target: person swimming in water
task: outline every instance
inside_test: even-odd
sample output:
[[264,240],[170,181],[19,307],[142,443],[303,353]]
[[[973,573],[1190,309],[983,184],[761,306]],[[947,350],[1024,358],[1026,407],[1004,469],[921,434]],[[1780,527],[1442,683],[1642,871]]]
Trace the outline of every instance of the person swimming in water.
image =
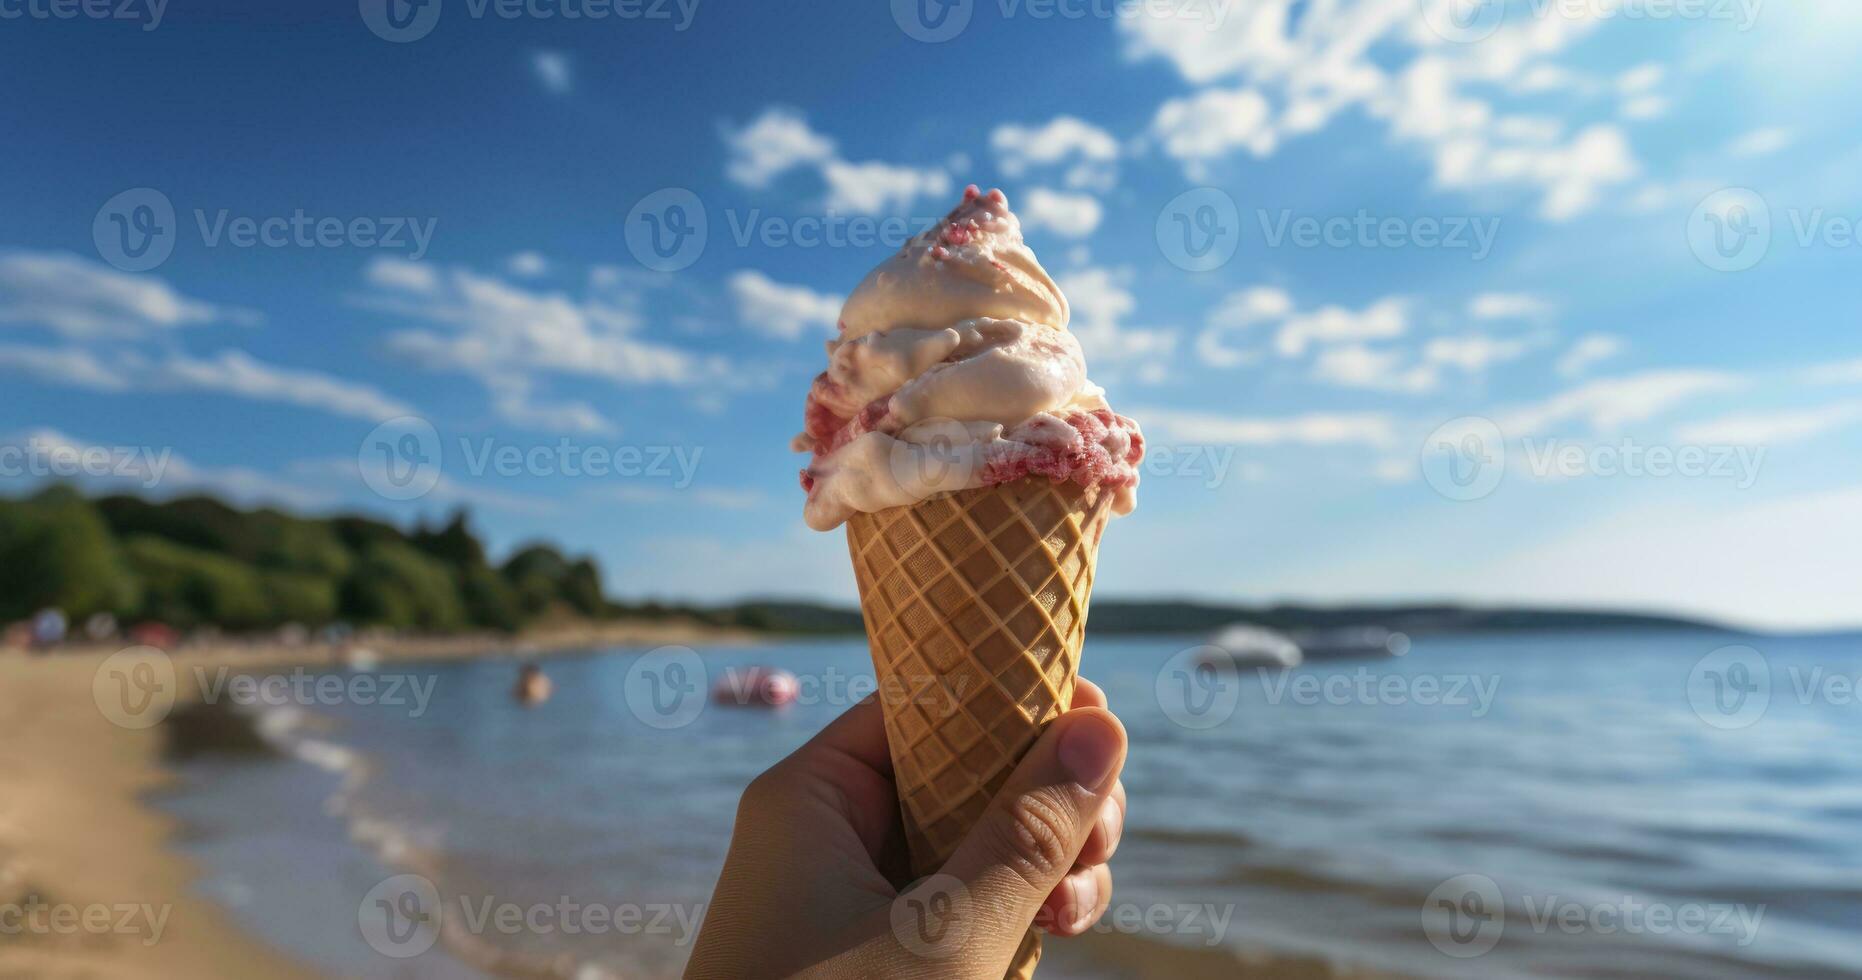
[[513,692],[513,698],[525,707],[535,707],[549,700],[553,692],[553,683],[536,664],[525,664],[520,670],[519,676]]

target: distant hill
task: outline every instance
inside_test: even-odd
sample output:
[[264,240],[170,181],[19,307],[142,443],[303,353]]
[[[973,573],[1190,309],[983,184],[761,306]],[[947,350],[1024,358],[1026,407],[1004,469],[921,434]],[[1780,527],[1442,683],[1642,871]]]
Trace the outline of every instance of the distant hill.
[[[1606,611],[1512,607],[1475,607],[1450,604],[1301,606],[1295,605],[1252,606],[1183,601],[1151,601],[1105,598],[1092,602],[1089,628],[1097,634],[1172,633],[1204,633],[1241,621],[1284,631],[1375,625],[1416,635],[1462,632],[1724,629],[1717,624],[1679,617]],[[859,609],[800,601],[754,600],[728,607],[739,622],[753,622],[773,631],[815,633],[863,631]]]
[[[372,626],[437,633],[487,629],[514,632],[544,620],[680,619],[727,627],[793,634],[860,633],[864,627],[858,608],[807,601],[759,599],[713,606],[618,602],[605,595],[601,571],[591,557],[567,555],[548,543],[531,543],[495,564],[462,511],[439,523],[404,528],[361,516],[305,518],[270,509],[241,509],[202,495],[156,502],[123,495],[89,498],[68,487],[52,487],[25,499],[0,499],[0,624],[55,607],[75,618],[106,612],[125,622],[155,620],[183,629],[269,630],[284,624]],[[1093,603],[1090,627],[1097,633],[1204,633],[1239,621],[1285,630],[1376,625],[1413,634],[1504,630],[1715,629],[1713,624],[1673,617],[1616,612],[1451,605],[1255,606],[1183,601],[1136,601],[1104,597]]]

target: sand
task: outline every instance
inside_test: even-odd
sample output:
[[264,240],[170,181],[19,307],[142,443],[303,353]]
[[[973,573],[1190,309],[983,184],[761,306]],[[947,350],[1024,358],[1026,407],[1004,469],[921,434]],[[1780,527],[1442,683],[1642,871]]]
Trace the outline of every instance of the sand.
[[[36,657],[0,647],[0,980],[101,978],[310,977],[313,972],[237,929],[225,911],[193,890],[197,870],[168,847],[179,829],[173,820],[145,804],[144,798],[171,782],[163,757],[167,734],[162,726],[139,731],[116,726],[99,709],[92,694],[97,669],[118,646],[96,646]],[[515,650],[542,652],[617,645],[697,644],[754,640],[753,635],[668,623],[575,626],[510,637],[481,636],[414,639],[371,638],[363,643],[383,662],[468,658]],[[320,646],[289,647],[229,641],[184,649],[176,655],[191,664],[257,669],[332,662],[342,651]],[[182,684],[181,698],[198,697]]]
[[[163,787],[170,777],[161,766],[162,731],[130,731],[111,724],[92,702],[91,682],[102,655],[28,659],[15,652],[0,652],[0,870],[0,906],[23,906],[29,896],[73,910],[63,915],[94,914],[111,919],[107,933],[56,934],[49,927],[61,924],[49,915],[39,917],[40,928],[0,936],[0,978],[310,976],[307,972],[240,933],[214,904],[190,891],[195,871],[165,846],[177,830],[172,821],[142,804],[142,796]],[[17,922],[17,913],[0,919],[0,929]],[[129,914],[128,930],[115,932]]]

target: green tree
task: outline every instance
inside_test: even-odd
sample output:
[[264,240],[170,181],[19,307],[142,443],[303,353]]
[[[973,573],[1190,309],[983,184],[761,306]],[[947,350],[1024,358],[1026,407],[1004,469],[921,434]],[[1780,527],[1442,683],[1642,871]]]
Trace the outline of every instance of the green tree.
[[57,607],[75,619],[99,612],[132,613],[137,603],[136,583],[123,562],[108,529],[93,505],[68,488],[54,488],[26,501],[7,501],[0,505],[0,618],[21,618],[45,607]]
[[237,629],[260,628],[278,623],[265,583],[257,569],[233,559],[144,534],[128,540],[123,547],[143,586],[142,614],[181,628],[214,625]]
[[342,590],[341,607],[346,615],[359,622],[377,623],[396,628],[415,628],[434,631],[458,630],[468,624],[459,586],[452,569],[404,542],[380,540],[366,546]]

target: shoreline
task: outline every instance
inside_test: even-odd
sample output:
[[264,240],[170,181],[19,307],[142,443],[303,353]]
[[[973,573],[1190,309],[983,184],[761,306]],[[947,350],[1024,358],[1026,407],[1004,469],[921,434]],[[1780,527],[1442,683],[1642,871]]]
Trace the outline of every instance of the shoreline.
[[[198,870],[168,846],[180,830],[177,822],[148,804],[148,795],[172,786],[174,777],[163,760],[163,729],[130,730],[111,724],[93,702],[92,681],[104,657],[95,653],[36,658],[0,652],[0,904],[28,905],[34,898],[53,907],[37,926],[0,941],[0,975],[54,978],[222,976],[313,977],[317,974],[246,933],[216,903],[194,891]],[[107,927],[59,930],[59,914],[88,914],[98,908],[110,910]],[[121,909],[147,909],[124,930]]]
[[[149,803],[150,796],[173,786],[176,778],[165,755],[171,735],[168,724],[135,730],[114,725],[98,707],[92,688],[100,666],[126,643],[68,645],[41,655],[0,647],[0,908],[19,908],[5,923],[15,935],[0,935],[0,975],[71,980],[96,977],[268,976],[292,980],[319,976],[311,967],[264,943],[235,922],[229,912],[195,889],[200,869],[170,846],[183,827]],[[360,650],[384,663],[556,654],[607,647],[762,642],[760,634],[672,621],[580,624],[509,635],[478,634],[438,637],[359,637],[352,644],[288,644],[232,638],[178,647],[173,654],[194,664],[235,669],[339,665]],[[199,702],[199,693],[184,683],[177,691],[177,711]]]

